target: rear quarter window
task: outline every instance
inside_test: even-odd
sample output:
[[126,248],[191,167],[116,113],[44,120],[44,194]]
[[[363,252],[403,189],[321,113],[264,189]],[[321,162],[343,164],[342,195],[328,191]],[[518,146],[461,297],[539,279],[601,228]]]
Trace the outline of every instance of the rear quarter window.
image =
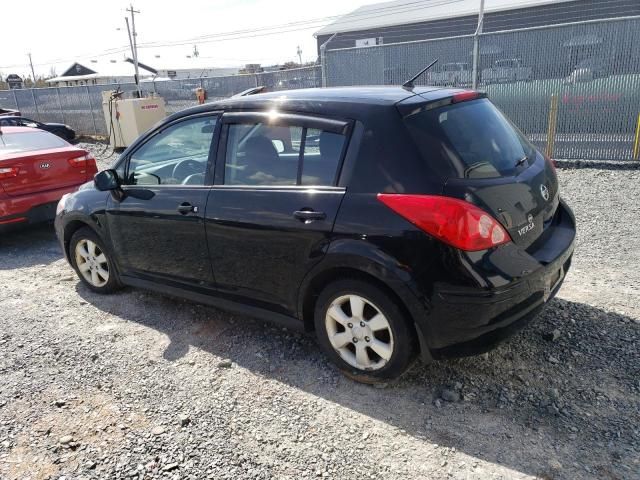
[[442,163],[438,170],[449,170],[453,176],[461,178],[493,178],[513,175],[534,161],[535,149],[518,129],[488,100],[482,99],[419,112],[404,119],[407,127],[424,160]]

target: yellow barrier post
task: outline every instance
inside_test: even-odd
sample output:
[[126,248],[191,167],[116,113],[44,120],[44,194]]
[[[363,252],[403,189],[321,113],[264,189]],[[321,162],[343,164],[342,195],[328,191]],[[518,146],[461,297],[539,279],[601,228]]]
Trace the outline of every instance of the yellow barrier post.
[[635,135],[635,140],[633,150],[633,159],[636,160],[640,159],[640,113],[638,116]]
[[551,97],[550,108],[548,122],[547,143],[545,152],[548,157],[552,158],[554,149],[556,133],[557,124],[558,106],[558,95],[554,94]]

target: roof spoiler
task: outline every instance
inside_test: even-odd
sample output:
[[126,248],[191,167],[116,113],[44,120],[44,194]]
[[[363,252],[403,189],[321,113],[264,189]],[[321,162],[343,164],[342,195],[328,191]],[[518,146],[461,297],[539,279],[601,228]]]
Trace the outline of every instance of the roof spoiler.
[[450,105],[473,100],[487,98],[488,96],[486,92],[471,90],[463,90],[453,89],[446,92],[445,96],[441,96],[433,99],[420,95],[415,95],[396,105],[403,118],[407,118],[422,112]]
[[264,86],[259,86],[250,88],[243,91],[232,96],[231,98],[235,98],[240,97],[252,95],[256,94],[261,93],[266,89],[266,86],[262,85]]

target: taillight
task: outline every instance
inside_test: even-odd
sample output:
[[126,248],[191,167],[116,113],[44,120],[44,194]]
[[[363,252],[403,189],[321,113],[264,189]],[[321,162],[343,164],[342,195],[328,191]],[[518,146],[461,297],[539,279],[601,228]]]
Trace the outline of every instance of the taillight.
[[381,194],[377,196],[381,202],[425,232],[442,241],[461,250],[470,251],[483,250],[510,242],[511,238],[505,229],[488,213],[468,202],[450,197],[426,195],[398,194]]
[[19,172],[19,168],[17,167],[0,167],[0,180],[17,177],[17,176]]
[[68,163],[73,167],[80,168],[85,168],[89,166],[95,166],[96,164],[95,160],[90,154],[86,154],[79,157],[68,159]]

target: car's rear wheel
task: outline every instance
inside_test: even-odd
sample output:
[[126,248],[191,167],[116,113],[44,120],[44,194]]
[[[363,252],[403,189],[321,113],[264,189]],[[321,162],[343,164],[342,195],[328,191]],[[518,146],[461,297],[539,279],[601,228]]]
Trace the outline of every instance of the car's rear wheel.
[[355,279],[337,281],[327,286],[321,294],[316,305],[314,318],[316,333],[320,344],[325,352],[341,371],[355,380],[366,383],[374,383],[396,378],[406,371],[415,357],[416,343],[410,323],[394,300],[385,291],[370,283]]
[[110,293],[119,289],[121,284],[111,256],[102,241],[94,231],[87,227],[84,227],[75,232],[71,239],[69,252],[72,265],[82,282],[92,290],[101,293]]

